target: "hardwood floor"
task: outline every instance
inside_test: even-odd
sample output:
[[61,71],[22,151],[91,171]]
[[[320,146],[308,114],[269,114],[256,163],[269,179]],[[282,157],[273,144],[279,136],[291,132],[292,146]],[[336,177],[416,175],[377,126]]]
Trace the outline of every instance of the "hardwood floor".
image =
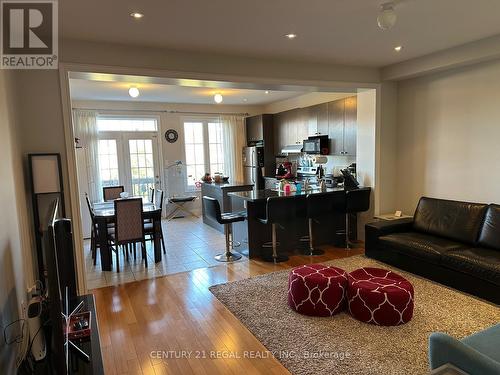
[[200,269],[163,277],[138,281],[118,286],[113,286],[94,290],[96,302],[103,358],[106,374],[290,374],[275,358],[266,357],[266,349],[207,289],[212,285],[247,278],[253,276],[290,268],[301,264],[316,263],[361,254],[364,250],[348,250],[333,248],[325,248],[325,255],[314,257],[292,255],[289,261],[276,265],[255,260]]

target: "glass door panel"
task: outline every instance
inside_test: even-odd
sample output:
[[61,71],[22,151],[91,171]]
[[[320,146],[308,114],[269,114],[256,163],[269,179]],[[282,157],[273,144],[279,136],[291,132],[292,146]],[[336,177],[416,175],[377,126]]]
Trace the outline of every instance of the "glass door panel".
[[119,178],[120,172],[119,174],[118,156],[117,147],[117,143],[116,139],[101,139],[98,144],[99,166],[100,180],[103,187],[115,186],[120,184]]
[[155,188],[156,184],[157,175],[155,172],[155,158],[153,148],[153,139],[128,139],[130,162],[131,190],[132,196],[141,196],[145,198],[149,197],[149,188]]

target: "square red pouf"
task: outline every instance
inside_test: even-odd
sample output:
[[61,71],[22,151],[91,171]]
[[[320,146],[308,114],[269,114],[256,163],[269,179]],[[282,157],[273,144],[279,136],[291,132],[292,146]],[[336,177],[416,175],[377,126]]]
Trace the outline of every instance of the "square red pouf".
[[355,318],[360,321],[377,325],[388,326],[393,326],[403,324],[411,320],[413,315],[414,303],[414,290],[412,284],[407,280],[401,276],[391,271],[377,268],[371,268],[367,267],[356,270],[348,274],[349,283],[348,281],[347,301],[350,314]]
[[312,316],[331,316],[345,309],[345,298],[348,281],[346,272],[340,268],[318,264],[312,264],[310,265],[305,265],[294,268],[289,274],[288,301],[289,306],[299,313]]

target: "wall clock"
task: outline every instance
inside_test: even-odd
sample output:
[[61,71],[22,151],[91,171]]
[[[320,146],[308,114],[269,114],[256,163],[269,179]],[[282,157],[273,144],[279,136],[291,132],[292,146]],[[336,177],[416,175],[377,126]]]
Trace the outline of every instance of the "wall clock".
[[165,138],[167,142],[171,143],[175,143],[178,139],[178,134],[176,130],[172,129],[168,129],[165,133]]

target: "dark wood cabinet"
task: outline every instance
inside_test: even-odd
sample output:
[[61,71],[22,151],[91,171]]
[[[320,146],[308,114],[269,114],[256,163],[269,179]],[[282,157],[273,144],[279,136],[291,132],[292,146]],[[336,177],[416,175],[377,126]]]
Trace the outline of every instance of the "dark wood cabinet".
[[356,155],[357,119],[357,98],[354,96],[348,98],[335,101],[328,103],[329,128],[328,133],[331,144],[331,153],[335,155],[347,155],[354,156]]
[[290,145],[299,144],[310,136],[323,135],[328,135],[330,142],[330,153],[334,155],[345,155],[356,156],[356,150],[357,106],[357,99],[355,95],[347,98],[303,108],[295,109],[275,114],[273,130],[274,132],[274,150],[275,154],[279,154],[284,146]]
[[329,120],[328,131],[328,135],[330,139],[330,153],[336,155],[343,155],[344,141],[344,100],[339,100],[332,102],[328,103],[328,116]]
[[345,99],[345,120],[346,118],[344,129],[344,155],[348,155],[352,156],[356,155],[357,135],[357,97],[353,96]]
[[264,175],[274,175],[275,167],[275,152],[274,122],[274,115],[269,114],[256,115],[258,116],[247,117],[245,120],[247,136],[247,146],[255,145],[256,142],[263,142],[264,150]]
[[308,110],[307,126],[308,130],[308,136],[328,135],[328,103],[322,103],[324,104],[315,105],[307,108]]
[[246,123],[247,143],[251,142],[260,141],[264,140],[264,128],[263,130],[264,122],[264,117],[266,117],[269,115],[260,115],[256,116],[249,117],[245,119]]

